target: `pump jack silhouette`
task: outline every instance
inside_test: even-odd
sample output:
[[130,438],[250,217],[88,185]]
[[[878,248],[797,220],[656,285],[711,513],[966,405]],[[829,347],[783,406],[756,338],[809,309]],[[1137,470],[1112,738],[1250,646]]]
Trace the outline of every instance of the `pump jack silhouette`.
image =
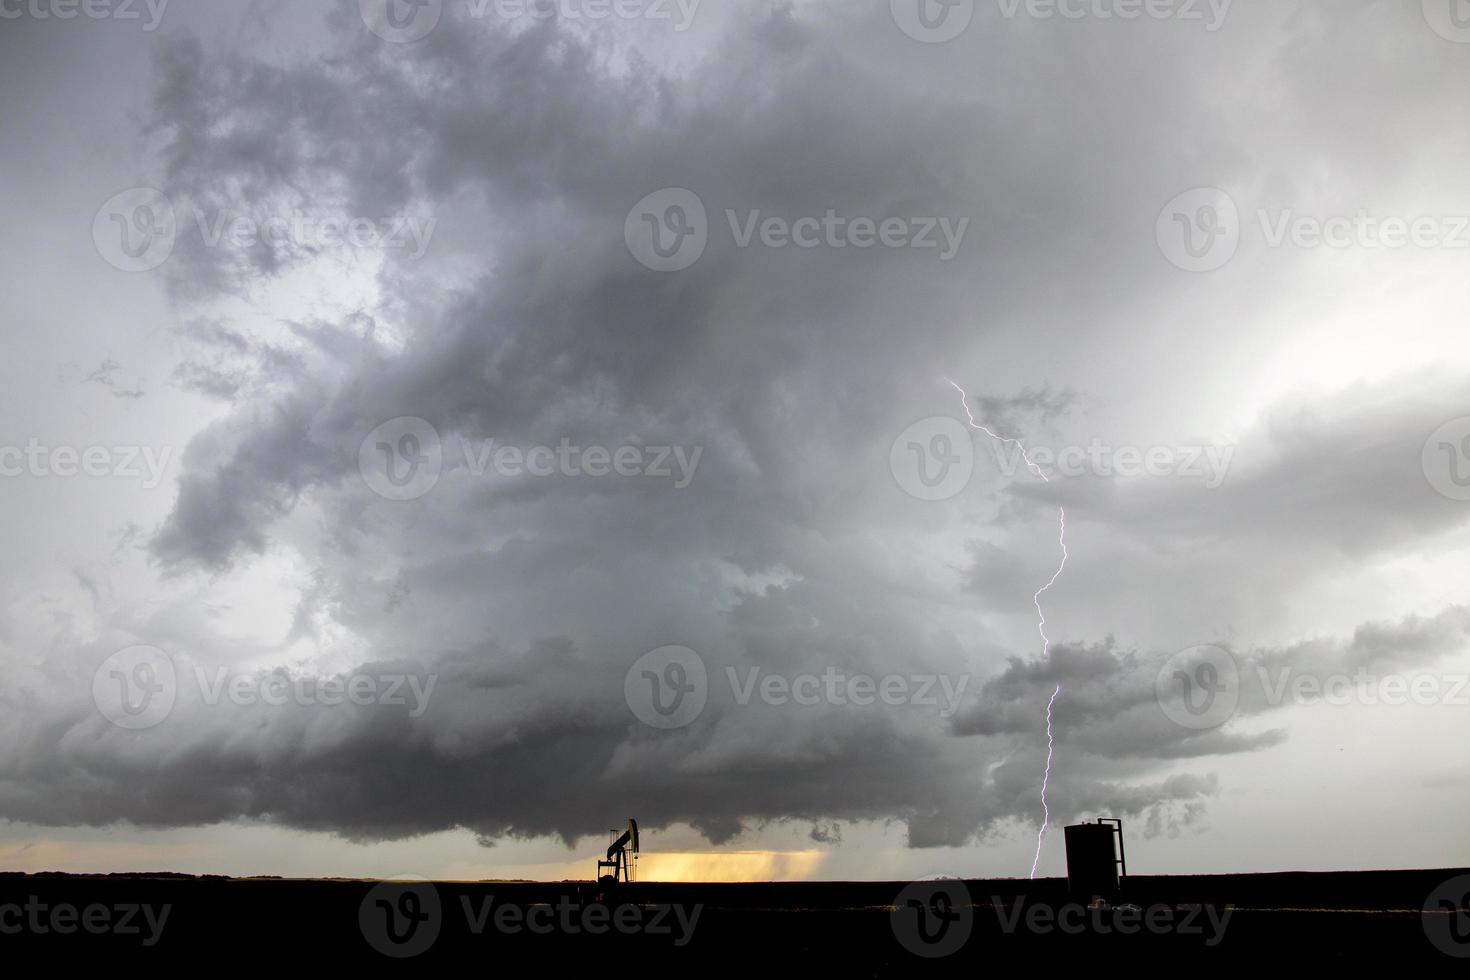
[[604,885],[611,885],[630,882],[632,878],[632,867],[629,857],[629,851],[636,858],[640,849],[639,832],[636,820],[629,818],[627,830],[608,847],[605,860],[598,860],[597,883]]

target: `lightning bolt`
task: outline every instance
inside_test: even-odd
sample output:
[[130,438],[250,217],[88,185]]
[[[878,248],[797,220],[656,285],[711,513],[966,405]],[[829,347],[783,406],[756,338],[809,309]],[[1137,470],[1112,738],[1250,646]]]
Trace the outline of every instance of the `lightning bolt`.
[[1054,744],[1052,726],[1052,706],[1062,690],[1058,683],[1048,703],[1046,713],[1046,725],[1048,748],[1047,756],[1041,791],[1041,797],[1043,808],[1043,820],[1038,832],[1037,845],[1030,876],[1033,881],[1036,876],[1045,833],[1049,822],[1049,808],[1047,802],[1047,791],[1050,775]]
[[[1048,749],[1041,789],[1041,800],[1043,808],[1043,819],[1038,831],[1036,850],[1030,877],[1035,878],[1050,817],[1047,795],[1054,749],[1054,740],[1052,724],[1052,708],[1062,689],[1058,684],[1047,704],[1046,715],[1046,726]],[[1047,620],[1040,598],[1053,587],[1065,570],[1069,555],[1065,537],[1066,527],[1065,508],[1059,507],[1059,542],[1061,553],[1061,562],[1049,581],[1034,593],[1033,599],[1038,615],[1038,631],[1042,641],[1043,660],[1049,655],[1050,641],[1046,631]],[[999,443],[1016,446],[1028,468],[1045,483],[1051,482],[1043,470],[1031,460],[1024,446],[1019,440],[1002,437],[976,420],[969,406],[967,393],[953,380],[946,379],[959,394],[971,428],[983,432]]]

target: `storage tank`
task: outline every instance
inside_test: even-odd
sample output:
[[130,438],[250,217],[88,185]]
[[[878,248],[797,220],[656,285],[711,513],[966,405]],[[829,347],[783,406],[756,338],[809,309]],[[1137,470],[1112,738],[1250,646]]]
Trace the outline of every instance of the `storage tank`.
[[1089,902],[1098,899],[1115,904],[1120,897],[1122,878],[1127,875],[1123,849],[1121,820],[1105,818],[1093,823],[1086,823],[1064,827],[1068,877],[1068,888],[1074,900]]

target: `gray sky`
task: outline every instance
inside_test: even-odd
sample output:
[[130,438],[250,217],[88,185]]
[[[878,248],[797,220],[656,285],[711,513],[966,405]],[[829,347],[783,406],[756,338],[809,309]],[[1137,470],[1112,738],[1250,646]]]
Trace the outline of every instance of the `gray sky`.
[[[1443,5],[1363,0],[1157,4],[961,2],[560,3],[555,19],[492,0],[375,3],[177,2],[61,19],[50,0],[0,6],[0,252],[6,281],[0,544],[0,866],[21,868],[452,876],[586,876],[605,830],[634,815],[647,827],[648,876],[890,878],[1030,873],[1045,805],[1039,873],[1062,873],[1059,823],[1109,814],[1127,818],[1134,870],[1168,872],[1470,864],[1463,743],[1470,732],[1470,456],[1467,129],[1470,41]],[[1185,684],[1218,685],[1223,707],[1193,712]],[[333,676],[361,697],[330,704]]]

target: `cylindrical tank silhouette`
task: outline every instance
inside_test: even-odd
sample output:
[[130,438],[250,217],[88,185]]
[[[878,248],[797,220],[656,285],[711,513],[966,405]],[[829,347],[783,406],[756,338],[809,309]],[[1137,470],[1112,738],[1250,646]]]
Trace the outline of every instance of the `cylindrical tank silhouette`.
[[1101,821],[1096,823],[1067,826],[1064,831],[1068,873],[1068,888],[1074,899],[1087,902],[1098,899],[1113,903],[1117,902],[1121,891],[1120,867],[1123,867],[1121,821]]

